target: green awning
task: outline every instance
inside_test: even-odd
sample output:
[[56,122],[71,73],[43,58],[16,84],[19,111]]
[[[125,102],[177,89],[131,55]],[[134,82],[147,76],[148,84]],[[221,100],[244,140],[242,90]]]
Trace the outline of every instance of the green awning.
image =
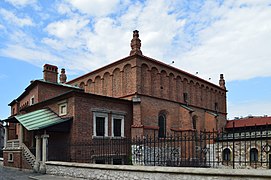
[[50,109],[40,109],[26,114],[14,116],[13,118],[14,118],[20,122],[26,129],[30,131],[32,130],[36,130],[43,129],[69,120],[72,118],[62,118],[60,117]]

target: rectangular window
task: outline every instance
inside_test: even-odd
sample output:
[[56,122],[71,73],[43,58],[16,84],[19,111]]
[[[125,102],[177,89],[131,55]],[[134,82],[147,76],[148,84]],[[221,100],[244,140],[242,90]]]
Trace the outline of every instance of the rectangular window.
[[59,107],[59,114],[60,116],[68,114],[67,113],[67,103],[62,103],[64,104],[60,104]]
[[105,117],[96,117],[96,136],[104,136],[105,134]]
[[30,99],[30,105],[33,105],[35,103],[35,99],[33,95]]
[[93,116],[93,135],[96,136],[108,136],[108,114],[106,113],[97,113],[95,112]]
[[13,162],[13,153],[8,153],[8,162]]
[[124,116],[120,115],[112,115],[112,136],[115,137],[124,137]]
[[121,136],[121,125],[122,119],[114,119],[113,125],[114,129],[113,132],[114,130],[114,136]]

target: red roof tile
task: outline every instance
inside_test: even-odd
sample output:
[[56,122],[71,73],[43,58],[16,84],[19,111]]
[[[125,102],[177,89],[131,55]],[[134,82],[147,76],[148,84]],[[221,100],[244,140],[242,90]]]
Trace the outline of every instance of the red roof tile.
[[239,127],[247,127],[256,126],[260,126],[268,124],[271,124],[271,117],[247,117],[249,118],[244,118],[236,120],[228,120],[226,126],[226,128],[231,128],[233,127],[233,123],[234,123],[234,127],[238,128]]

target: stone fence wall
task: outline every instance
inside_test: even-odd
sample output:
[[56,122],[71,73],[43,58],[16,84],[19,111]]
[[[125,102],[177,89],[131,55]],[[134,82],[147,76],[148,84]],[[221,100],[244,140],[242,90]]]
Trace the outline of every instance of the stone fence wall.
[[171,167],[145,166],[114,165],[102,165],[96,164],[76,163],[64,162],[50,161],[46,162],[47,174],[75,177],[79,178],[94,179],[131,179],[135,180],[142,179],[146,180],[151,179],[161,180],[172,179],[181,179],[198,180],[205,179],[209,180],[216,179],[224,180],[241,179],[255,179],[253,180],[271,179],[271,170],[244,169],[223,169],[201,168],[193,168]]

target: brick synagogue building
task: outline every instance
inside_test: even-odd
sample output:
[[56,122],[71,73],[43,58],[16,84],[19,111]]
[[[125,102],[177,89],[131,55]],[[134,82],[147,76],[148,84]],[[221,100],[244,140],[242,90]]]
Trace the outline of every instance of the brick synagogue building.
[[[95,149],[89,152],[89,148],[77,150],[72,144],[90,144],[102,138],[113,139],[120,139],[151,136],[163,138],[167,135],[175,135],[179,133],[198,130],[215,131],[224,127],[226,123],[226,91],[225,83],[222,73],[220,76],[219,85],[213,84],[203,79],[149,57],[144,56],[141,50],[141,42],[138,31],[133,31],[130,55],[122,59],[66,82],[65,69],[61,69],[60,77],[58,82],[58,67],[45,63],[43,73],[43,79],[32,81],[22,94],[10,103],[11,115],[7,120],[4,155],[4,165],[20,168],[37,169],[43,170],[45,160],[54,159],[65,153],[71,161],[99,163],[99,157],[94,155]],[[86,152],[93,155],[92,159],[86,156]],[[59,147],[57,146],[65,143],[71,145]],[[76,156],[87,157],[77,160]]]

